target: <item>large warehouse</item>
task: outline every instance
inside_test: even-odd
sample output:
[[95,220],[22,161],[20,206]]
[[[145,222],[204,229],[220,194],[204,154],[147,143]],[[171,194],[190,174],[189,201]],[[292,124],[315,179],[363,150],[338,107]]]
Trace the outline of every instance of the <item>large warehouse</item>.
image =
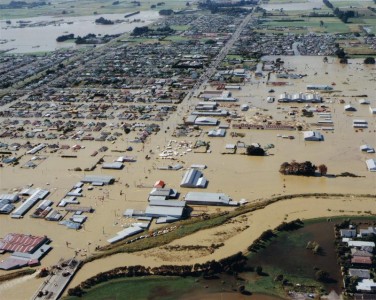
[[181,187],[190,188],[205,188],[207,185],[207,181],[202,172],[196,169],[188,169],[184,175],[180,185]]
[[218,193],[196,192],[190,192],[185,195],[185,200],[187,204],[196,205],[206,205],[227,206],[233,206],[238,205],[238,203],[233,201],[232,200],[229,196],[223,193]]

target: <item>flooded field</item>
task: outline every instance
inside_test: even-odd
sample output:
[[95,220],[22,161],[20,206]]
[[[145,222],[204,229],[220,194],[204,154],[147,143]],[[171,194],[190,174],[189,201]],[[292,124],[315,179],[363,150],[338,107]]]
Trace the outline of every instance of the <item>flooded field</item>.
[[[302,228],[292,232],[286,232],[282,233],[276,238],[272,240],[268,247],[256,254],[251,254],[249,258],[249,264],[252,265],[258,264],[266,268],[279,269],[288,274],[292,274],[297,277],[314,279],[315,273],[318,269],[324,270],[330,273],[331,282],[324,285],[328,293],[334,289],[337,293],[341,292],[342,286],[342,279],[337,261],[334,245],[334,224],[340,222],[337,220],[334,222],[319,222],[309,223]],[[323,250],[319,255],[315,254],[310,250],[306,249],[307,241],[315,241],[319,243]]]
[[[76,36],[84,36],[90,33],[101,35],[111,34],[112,35],[130,32],[136,27],[146,26],[154,22],[160,17],[157,11],[144,11],[129,18],[124,18],[125,14],[115,14],[72,17],[53,17],[47,16],[12,20],[10,25],[6,24],[5,20],[0,20],[1,40],[8,42],[0,43],[0,51],[12,49],[9,53],[19,53],[42,52],[52,51],[63,48],[73,48],[78,47],[72,42],[68,42],[60,43],[56,42],[56,38],[61,35],[68,34],[73,34]],[[100,25],[95,23],[95,20],[101,17],[114,21],[119,20],[127,22],[117,23],[113,25]],[[20,27],[20,21],[27,22],[27,27]]]

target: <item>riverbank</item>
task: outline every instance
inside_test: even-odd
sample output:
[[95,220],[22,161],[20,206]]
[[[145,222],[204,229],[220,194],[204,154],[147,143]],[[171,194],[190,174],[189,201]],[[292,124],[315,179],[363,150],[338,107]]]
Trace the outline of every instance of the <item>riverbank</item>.
[[[119,293],[118,289],[127,290],[132,289],[132,294],[135,299],[147,299],[153,290],[162,290],[167,293],[153,295],[158,299],[163,299],[170,296],[176,299],[190,299],[194,296],[200,299],[216,293],[232,294],[241,297],[243,293],[258,298],[259,294],[268,294],[272,297],[287,297],[287,295],[317,295],[328,294],[333,291],[340,295],[342,288],[342,278],[334,245],[334,226],[348,217],[335,217],[333,218],[320,218],[307,220],[303,223],[297,220],[279,225],[272,231],[263,232],[257,241],[262,246],[246,255],[248,259],[244,260],[240,257],[236,260],[242,267],[237,268],[237,276],[230,275],[234,264],[229,262],[230,269],[223,265],[224,260],[219,260],[217,270],[208,278],[205,264],[201,264],[186,266],[168,266],[150,269],[139,266],[128,267],[128,269],[121,267],[111,271],[107,274],[101,273],[81,284],[81,288],[85,291],[83,299],[91,299],[95,294],[98,299],[115,296]],[[329,274],[330,280],[323,282],[317,281],[316,274],[317,270],[323,270]],[[375,216],[361,217],[350,217],[353,222],[365,221],[372,225],[372,220],[376,220]],[[306,247],[310,240],[320,245],[320,253],[316,254]],[[168,276],[159,277],[154,275],[159,273],[163,270],[161,274],[180,274],[184,277],[177,277],[170,281]],[[145,282],[145,288],[141,290],[135,287],[140,281]],[[239,294],[239,288],[243,284],[246,292]],[[184,276],[180,267],[185,267]],[[182,286],[182,281],[189,281]],[[119,285],[113,289],[109,287]],[[296,258],[291,260],[291,256]],[[98,284],[94,282],[104,282]],[[123,281],[123,285],[118,284]],[[237,291],[236,295],[233,291]]]

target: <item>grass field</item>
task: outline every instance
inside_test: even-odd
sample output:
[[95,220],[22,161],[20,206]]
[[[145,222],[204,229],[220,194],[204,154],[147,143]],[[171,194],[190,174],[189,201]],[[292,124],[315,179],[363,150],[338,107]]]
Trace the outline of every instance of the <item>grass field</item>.
[[182,294],[197,287],[199,285],[195,281],[196,279],[192,277],[183,278],[179,277],[149,277],[147,278],[127,278],[109,281],[111,282],[101,284],[91,289],[82,298],[74,297],[67,297],[66,300],[80,299],[89,300],[105,300],[130,299],[134,300],[155,299],[161,299],[170,300],[177,299]]
[[[120,0],[118,5],[113,5],[114,0],[89,0],[71,1],[73,0],[64,1],[52,0],[50,5],[42,6],[29,9],[7,9],[1,10],[0,19],[6,20],[4,19],[22,18],[42,16],[73,16],[92,15],[96,12],[98,14],[122,14],[140,10],[141,11],[151,10],[158,11],[162,9],[172,9],[176,10],[186,8],[186,1],[180,0],[173,0],[165,1],[165,5],[158,6],[154,9],[149,8],[154,4],[154,5],[162,1],[150,0],[146,2],[141,1],[141,6],[137,6],[129,1]],[[10,2],[10,0],[0,0],[0,4],[6,4]]]
[[332,3],[334,7],[343,8],[348,8],[350,7],[355,8],[365,8],[374,4],[373,1],[334,1],[330,3]]

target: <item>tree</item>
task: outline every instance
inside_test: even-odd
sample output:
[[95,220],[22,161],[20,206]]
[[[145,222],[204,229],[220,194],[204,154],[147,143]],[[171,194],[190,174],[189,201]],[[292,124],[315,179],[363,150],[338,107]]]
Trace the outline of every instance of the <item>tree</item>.
[[285,175],[295,175],[310,176],[314,176],[316,169],[318,168],[309,161],[299,163],[295,161],[293,161],[290,163],[286,162],[281,165],[280,168],[279,172]]
[[265,151],[264,149],[260,147],[256,147],[251,145],[252,146],[248,146],[246,150],[246,154],[252,156],[263,156],[265,155]]
[[256,268],[256,272],[258,275],[262,275],[263,273],[263,268],[261,266],[257,266]]
[[375,64],[375,58],[373,57],[368,57],[364,59],[364,64]]
[[343,48],[339,48],[335,53],[336,54],[338,58],[345,58],[346,54]]
[[315,274],[315,276],[316,280],[322,282],[326,282],[328,281],[330,277],[329,278],[329,273],[326,271],[322,270],[318,270]]
[[168,16],[173,14],[173,10],[171,9],[166,9],[165,10],[161,10],[160,9],[159,14],[163,16]]
[[328,170],[326,166],[327,165],[322,164],[318,166],[318,169],[321,175],[321,176],[325,176],[327,174],[327,170]]

